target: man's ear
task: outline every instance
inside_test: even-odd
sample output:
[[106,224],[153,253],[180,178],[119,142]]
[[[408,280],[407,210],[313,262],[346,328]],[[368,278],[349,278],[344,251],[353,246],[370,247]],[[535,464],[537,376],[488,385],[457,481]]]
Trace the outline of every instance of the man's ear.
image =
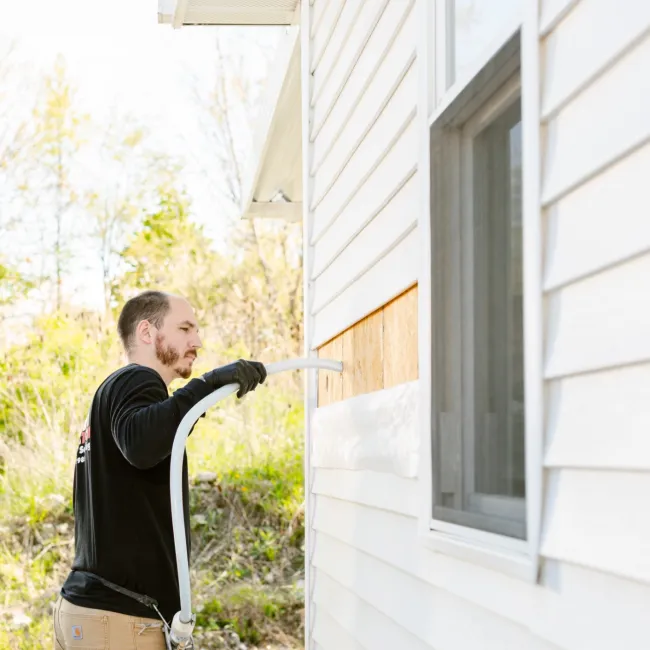
[[138,324],[136,328],[136,338],[146,344],[153,344],[154,334],[152,326],[150,322],[146,320],[141,320]]

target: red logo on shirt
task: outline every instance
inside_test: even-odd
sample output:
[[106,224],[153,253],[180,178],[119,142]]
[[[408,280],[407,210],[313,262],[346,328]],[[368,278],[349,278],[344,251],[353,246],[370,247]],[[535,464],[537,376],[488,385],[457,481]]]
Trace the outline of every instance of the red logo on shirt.
[[84,424],[84,428],[80,435],[80,444],[78,449],[77,458],[76,460],[77,464],[85,463],[86,457],[86,453],[90,451],[90,438],[91,434],[90,421],[89,417]]

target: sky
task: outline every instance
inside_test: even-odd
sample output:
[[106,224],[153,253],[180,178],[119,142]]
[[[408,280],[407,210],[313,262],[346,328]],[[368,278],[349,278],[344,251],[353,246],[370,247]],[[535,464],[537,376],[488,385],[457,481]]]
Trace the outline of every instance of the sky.
[[[100,124],[115,108],[122,114],[131,114],[149,130],[151,145],[184,160],[180,181],[188,188],[197,220],[206,226],[206,231],[217,243],[223,222],[220,209],[216,204],[210,165],[215,165],[205,135],[201,131],[201,110],[194,93],[208,94],[215,81],[215,38],[217,29],[222,29],[226,51],[243,54],[246,75],[262,81],[283,28],[251,28],[185,27],[177,30],[157,22],[158,0],[0,0],[0,44],[15,43],[14,57],[24,74],[38,77],[41,70],[50,71],[57,55],[63,55],[70,80],[77,90],[78,107]],[[97,289],[81,286],[80,290],[92,299]],[[20,98],[20,88],[13,90]],[[241,133],[245,141],[249,134]]]

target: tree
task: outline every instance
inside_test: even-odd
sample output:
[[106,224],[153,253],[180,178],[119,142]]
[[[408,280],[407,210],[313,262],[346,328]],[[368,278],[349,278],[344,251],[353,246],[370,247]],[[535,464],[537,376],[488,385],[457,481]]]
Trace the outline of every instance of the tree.
[[27,122],[16,106],[17,102],[13,92],[17,85],[17,78],[21,75],[14,58],[14,43],[8,43],[1,48],[0,57],[0,242],[5,244],[0,251],[0,322],[4,319],[6,309],[25,296],[33,286],[24,273],[19,270],[18,258],[11,245],[11,235],[19,220],[14,210],[14,202],[21,189],[19,175],[24,158],[23,153],[29,142]]
[[9,43],[0,48],[0,217],[0,232],[10,224],[9,218],[4,208],[8,205],[13,197],[17,173],[22,159],[21,155],[29,141],[29,133],[27,121],[18,108],[14,92],[18,84],[17,79],[20,75],[20,71],[15,63],[13,43]]
[[125,247],[127,234],[137,228],[139,217],[157,201],[158,187],[170,173],[171,162],[165,156],[156,156],[146,148],[147,132],[132,117],[113,114],[104,132],[99,149],[99,166],[90,190],[86,191],[83,202],[89,225],[91,244],[96,250],[100,265],[104,300],[104,316],[109,313],[113,285],[121,264],[120,251]]
[[141,228],[130,236],[127,246],[119,253],[125,270],[115,281],[112,291],[112,304],[120,305],[133,295],[143,290],[155,288],[184,295],[193,305],[201,322],[214,322],[214,308],[223,302],[224,297],[221,285],[226,263],[211,247],[211,243],[200,226],[190,221],[189,202],[183,191],[169,183],[159,187],[158,205],[151,211],[145,213]]
[[252,80],[244,71],[242,58],[229,52],[222,33],[219,29],[215,44],[215,84],[208,98],[197,96],[208,123],[206,133],[213,143],[211,147],[222,183],[218,186],[221,200],[227,212],[235,217],[227,237],[228,249],[237,252],[225,284],[228,288],[227,303],[232,320],[238,324],[238,334],[254,355],[272,349],[276,356],[292,356],[300,353],[302,333],[302,231],[300,224],[239,218],[243,189],[244,162],[247,152],[247,135],[263,80]]
[[33,288],[33,283],[29,281],[26,277],[13,267],[5,264],[0,260],[0,320],[2,317],[4,308],[12,305],[18,300],[25,297],[29,290]]
[[[52,216],[55,299],[56,308],[60,310],[62,303],[62,284],[70,253],[69,239],[74,236],[74,230],[69,218],[78,200],[78,191],[74,188],[72,178],[75,160],[81,146],[80,128],[89,121],[87,116],[78,113],[74,106],[74,91],[67,79],[67,74],[64,59],[59,56],[56,61],[53,72],[45,78],[45,96],[43,101],[34,112],[33,118],[35,126],[33,151],[40,165],[39,182],[36,183],[37,190],[45,201],[45,209]],[[44,223],[51,221],[44,218]]]

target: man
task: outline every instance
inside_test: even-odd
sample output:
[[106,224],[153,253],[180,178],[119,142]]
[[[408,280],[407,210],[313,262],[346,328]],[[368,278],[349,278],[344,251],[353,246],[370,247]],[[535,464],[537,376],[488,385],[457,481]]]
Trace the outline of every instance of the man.
[[[190,408],[216,389],[228,384],[239,383],[238,398],[265,382],[266,370],[261,363],[240,360],[192,380],[169,396],[167,386],[176,378],[189,379],[201,342],[193,309],[185,299],[156,291],[147,291],[126,302],[119,318],[118,329],[129,363],[109,376],[95,393],[78,449],[74,479],[75,557],[72,568],[63,586],[54,611],[55,650],[66,650],[77,647],[128,650],[164,650],[163,618],[169,623],[180,607],[180,601],[171,515],[169,476],[171,450],[177,427]],[[183,464],[183,496],[188,549],[190,545],[187,458]],[[152,608],[150,600],[157,601],[157,608]]]

